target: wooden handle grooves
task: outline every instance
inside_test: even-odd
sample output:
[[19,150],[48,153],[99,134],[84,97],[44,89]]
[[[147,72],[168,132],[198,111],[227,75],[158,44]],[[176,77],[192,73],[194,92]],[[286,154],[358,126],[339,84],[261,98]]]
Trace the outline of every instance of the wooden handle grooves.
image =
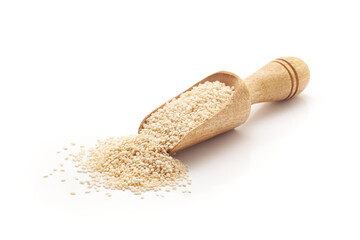
[[299,80],[298,75],[294,67],[287,61],[283,59],[280,58],[272,61],[281,65],[286,69],[289,74],[289,75],[291,82],[291,88],[289,94],[284,100],[290,99],[291,98],[295,96],[299,88]]
[[275,60],[266,65],[252,75],[245,79],[245,82],[248,88],[252,104],[262,102],[280,101],[292,98],[301,93],[308,83],[310,76],[309,70],[305,62],[300,59],[293,57],[284,57]]

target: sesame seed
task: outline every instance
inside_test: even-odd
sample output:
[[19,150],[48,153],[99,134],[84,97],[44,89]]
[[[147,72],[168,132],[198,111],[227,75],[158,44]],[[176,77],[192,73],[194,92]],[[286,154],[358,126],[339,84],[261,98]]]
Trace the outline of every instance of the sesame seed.
[[70,195],[76,195],[76,193],[74,192],[70,192]]
[[67,180],[63,179],[62,178],[61,182],[65,182]]
[[44,175],[43,178],[48,178],[48,175]]
[[[201,83],[166,103],[146,119],[139,134],[122,137],[113,137],[103,140],[98,140],[96,144],[87,151],[83,145],[80,146],[80,152],[76,154],[69,153],[65,160],[71,159],[78,169],[76,173],[84,173],[88,175],[90,180],[79,181],[81,185],[87,183],[89,189],[94,187],[97,192],[102,188],[114,190],[129,190],[136,195],[140,195],[144,192],[152,190],[158,191],[164,188],[166,192],[188,186],[182,182],[192,183],[188,175],[188,166],[167,153],[189,132],[221,110],[233,96],[234,89],[218,81]],[[75,146],[75,142],[70,142],[71,146]],[[184,189],[183,193],[192,193]],[[63,150],[69,150],[65,146]],[[106,193],[108,197],[112,193]]]
[[193,128],[201,123],[222,109],[233,96],[234,90],[230,87],[218,81],[213,82],[207,82],[197,85],[189,91],[183,93],[177,98],[173,99],[165,104],[164,106],[153,113],[147,118],[140,133],[153,136],[167,140],[163,142],[166,150],[170,149],[188,132]]

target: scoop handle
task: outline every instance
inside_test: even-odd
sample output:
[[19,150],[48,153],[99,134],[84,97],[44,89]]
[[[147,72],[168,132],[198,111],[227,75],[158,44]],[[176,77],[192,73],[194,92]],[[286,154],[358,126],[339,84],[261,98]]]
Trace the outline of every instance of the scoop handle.
[[298,58],[292,57],[282,57],[271,62],[264,66],[256,72],[244,80],[249,90],[251,102],[253,104],[263,102],[281,101],[289,99],[296,96],[304,90],[308,83],[310,78],[310,72],[308,67],[305,62]]

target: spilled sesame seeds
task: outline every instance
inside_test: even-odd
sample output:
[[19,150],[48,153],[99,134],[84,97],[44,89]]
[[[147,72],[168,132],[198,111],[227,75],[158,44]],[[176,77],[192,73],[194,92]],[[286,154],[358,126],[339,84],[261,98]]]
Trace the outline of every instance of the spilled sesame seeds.
[[105,188],[121,190],[129,190],[135,193],[139,193],[167,186],[170,184],[178,184],[180,181],[188,179],[188,168],[178,160],[173,158],[167,154],[156,138],[144,135],[131,135],[131,136],[116,138],[110,138],[103,141],[99,141],[97,145],[92,149],[86,159],[81,164],[86,167],[93,179],[97,179],[97,183],[101,186]]
[[[71,150],[78,144],[71,142],[69,147],[62,147],[66,151],[70,151],[63,160],[72,160],[77,174],[83,174],[81,178],[75,176],[75,180],[89,189],[93,189],[98,193],[100,189],[117,190],[128,190],[144,199],[143,193],[149,191],[159,192],[157,191],[167,192],[191,185],[192,182],[188,175],[188,166],[167,153],[190,131],[221,110],[229,101],[233,95],[234,89],[222,83],[216,81],[202,83],[168,102],[148,117],[144,123],[140,134],[102,140],[98,140],[97,144],[89,149],[85,149],[84,145],[79,145],[80,151],[75,154]],[[192,192],[187,190],[182,190],[183,194]],[[156,196],[164,197],[164,194],[156,193]],[[111,197],[111,193],[107,191],[106,196]],[[62,173],[66,170],[62,168],[58,171]],[[75,195],[75,192],[70,192],[70,195]],[[87,195],[91,191],[84,191]],[[61,162],[60,167],[65,167]],[[63,178],[60,182],[66,182]]]

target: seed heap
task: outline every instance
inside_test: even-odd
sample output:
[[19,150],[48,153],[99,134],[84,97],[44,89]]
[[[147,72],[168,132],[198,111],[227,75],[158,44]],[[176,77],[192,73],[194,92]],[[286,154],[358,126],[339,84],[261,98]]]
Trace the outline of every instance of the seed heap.
[[91,176],[96,179],[103,179],[99,183],[107,188],[113,189],[124,190],[128,189],[136,193],[152,190],[159,190],[160,187],[169,186],[174,186],[179,184],[181,180],[188,180],[187,176],[188,168],[178,160],[170,156],[159,143],[159,140],[151,136],[143,135],[131,135],[131,136],[116,138],[110,138],[104,141],[100,141],[93,149],[91,149],[89,155],[84,163]]
[[[86,151],[81,144],[79,154],[70,154],[65,159],[72,158],[78,173],[85,173],[90,179],[81,181],[78,177],[74,178],[82,184],[87,184],[88,188],[94,188],[97,192],[102,188],[117,190],[130,190],[136,194],[151,190],[157,191],[165,187],[165,191],[175,190],[179,187],[185,187],[191,184],[191,180],[187,176],[188,167],[176,159],[170,156],[167,152],[175,146],[185,134],[206,120],[210,118],[227,104],[234,93],[234,89],[222,83],[217,81],[213,82],[205,82],[180,95],[179,97],[168,102],[149,117],[144,124],[140,134],[117,138],[109,138],[103,141],[98,141],[96,146]],[[192,193],[183,189],[182,193]],[[105,193],[110,197],[112,193]],[[75,195],[75,192],[71,192],[70,195]],[[163,197],[163,194],[156,194]],[[70,145],[75,146],[75,142]],[[69,148],[63,148],[65,151]]]
[[232,87],[227,86],[219,81],[213,82],[206,82],[195,87],[191,90],[181,94],[179,97],[168,102],[164,106],[153,113],[146,120],[140,133],[143,134],[153,136],[161,140],[161,144],[165,147],[166,151],[172,149],[181,139],[189,131],[210,118],[227,104],[234,92]]

